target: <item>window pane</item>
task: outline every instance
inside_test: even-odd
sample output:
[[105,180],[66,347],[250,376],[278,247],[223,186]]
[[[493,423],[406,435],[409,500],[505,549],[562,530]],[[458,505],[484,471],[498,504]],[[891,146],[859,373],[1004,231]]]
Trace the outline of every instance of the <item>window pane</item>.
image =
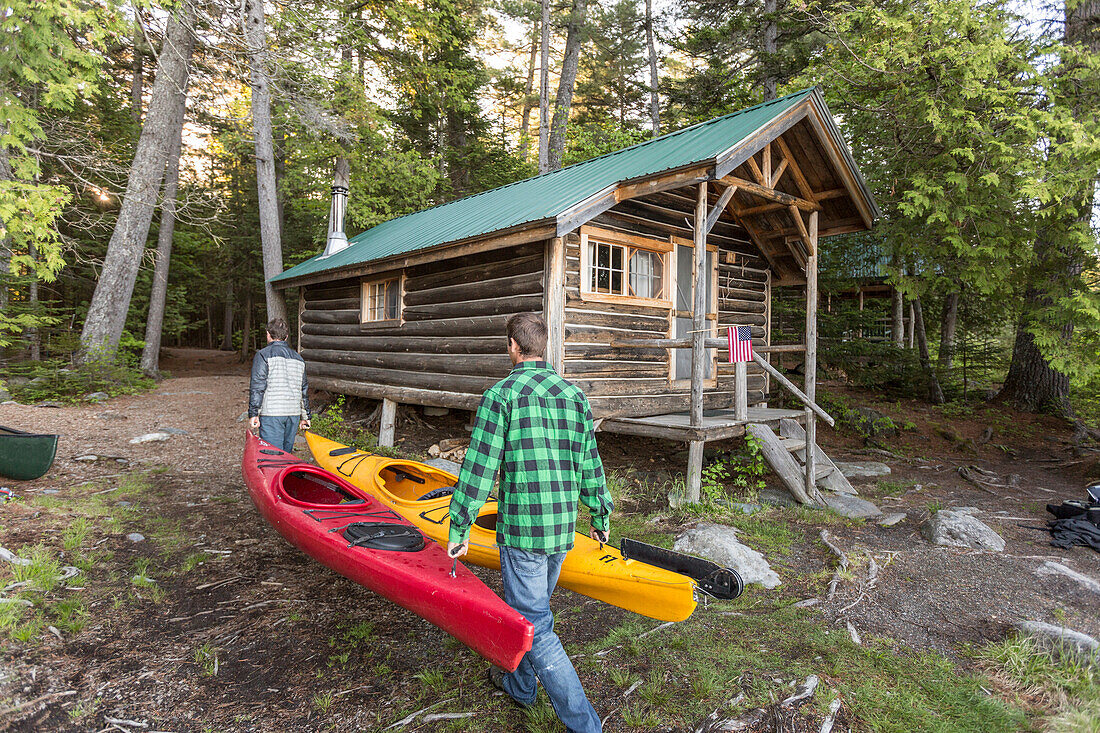
[[388,319],[398,319],[399,280],[392,280],[386,283],[386,313],[385,317]]
[[623,270],[623,257],[624,247],[614,246],[611,249],[611,267],[615,270]]
[[642,250],[635,250],[631,255],[629,262],[630,269],[629,276],[631,290],[635,296],[647,298],[662,298],[663,270],[663,259],[661,254]]

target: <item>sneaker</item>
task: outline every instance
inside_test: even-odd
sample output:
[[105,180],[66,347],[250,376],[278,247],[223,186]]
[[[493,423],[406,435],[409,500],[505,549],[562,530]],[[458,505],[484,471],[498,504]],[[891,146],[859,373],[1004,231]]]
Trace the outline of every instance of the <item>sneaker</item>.
[[507,692],[506,691],[503,684],[504,675],[507,673],[503,669],[492,664],[488,670],[488,680],[496,689]]

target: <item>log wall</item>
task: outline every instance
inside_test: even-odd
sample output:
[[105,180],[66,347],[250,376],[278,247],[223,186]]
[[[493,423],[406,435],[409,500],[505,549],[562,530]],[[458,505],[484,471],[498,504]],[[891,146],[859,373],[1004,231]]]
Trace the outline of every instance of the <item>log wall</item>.
[[408,268],[404,273],[402,323],[360,323],[361,279],[353,278],[304,287],[300,348],[312,384],[344,393],[375,397],[388,396],[399,401],[467,408],[477,404],[481,394],[509,372],[511,364],[506,353],[505,324],[511,314],[528,311],[542,312],[545,243],[540,242],[454,258]]
[[[611,346],[616,338],[669,338],[672,334],[672,315],[669,308],[588,301],[581,299],[580,241],[579,231],[565,236],[566,273],[565,278],[565,375],[584,390],[597,417],[619,417],[651,415],[687,410],[690,402],[690,387],[685,383],[674,385],[669,380],[671,352],[667,349]],[[752,325],[754,343],[767,344],[770,328],[769,277],[765,262],[753,253],[753,245],[725,236],[715,243],[719,246],[718,325]],[[667,241],[670,232],[636,216],[621,216],[617,207],[592,220],[592,225]],[[733,365],[725,365],[726,354],[718,354],[718,378],[707,385],[704,402],[706,409],[733,407]],[[767,381],[761,369],[752,365],[748,374],[749,404],[763,402]],[[733,253],[734,265],[724,264],[728,253]],[[669,270],[676,266],[670,258]]]

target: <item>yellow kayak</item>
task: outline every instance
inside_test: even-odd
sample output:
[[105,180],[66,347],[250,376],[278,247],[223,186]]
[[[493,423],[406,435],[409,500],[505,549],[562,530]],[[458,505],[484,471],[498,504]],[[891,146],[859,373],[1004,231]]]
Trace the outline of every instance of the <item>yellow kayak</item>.
[[[648,617],[664,621],[683,621],[695,610],[696,581],[686,575],[623,556],[619,550],[608,544],[602,544],[578,532],[561,569],[559,585],[584,595]],[[413,523],[426,535],[445,547],[448,541],[450,492],[458,479],[455,475],[419,462],[388,458],[360,451],[307,431],[306,438],[314,458],[321,467],[344,477]],[[499,570],[500,562],[495,530],[498,510],[496,501],[491,499],[482,508],[471,530],[469,553],[463,561]]]

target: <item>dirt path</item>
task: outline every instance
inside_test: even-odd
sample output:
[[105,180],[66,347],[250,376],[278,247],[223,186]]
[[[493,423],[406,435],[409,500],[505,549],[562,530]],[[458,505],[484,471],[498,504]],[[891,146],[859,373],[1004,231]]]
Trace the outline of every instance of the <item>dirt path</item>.
[[[248,367],[219,352],[174,349],[163,366],[175,374],[148,394],[71,407],[0,406],[0,423],[63,435],[54,469],[44,478],[14,486],[21,499],[0,508],[0,545],[26,554],[41,544],[36,565],[77,565],[81,576],[31,597],[36,605],[0,643],[0,730],[132,730],[201,731],[380,730],[425,707],[437,706],[394,730],[556,731],[547,707],[522,712],[485,686],[483,663],[435,627],[330,572],[289,546],[254,512],[239,473]],[[976,439],[990,418],[999,420],[994,447],[961,448],[936,435],[932,425],[944,417],[922,406],[879,404],[918,426],[890,443],[906,459],[892,459],[890,480],[860,487],[886,510],[908,515],[895,527],[835,520],[831,515],[783,510],[734,520],[750,544],[758,540],[785,583],[774,591],[751,590],[738,602],[701,607],[689,621],[639,641],[640,635],[659,624],[565,591],[555,597],[558,628],[609,731],[686,730],[735,696],[737,686],[760,699],[782,699],[800,676],[820,670],[822,655],[834,653],[849,621],[865,639],[885,638],[885,647],[904,657],[907,649],[934,650],[957,659],[963,644],[1001,638],[1018,617],[1057,622],[1100,636],[1100,602],[1069,579],[1034,574],[1047,558],[1100,578],[1100,555],[1084,548],[1055,550],[1043,534],[1017,525],[1042,525],[1045,502],[1080,496],[1080,475],[1065,427],[1039,422],[1032,428],[989,414],[948,421],[963,438]],[[652,482],[682,466],[679,445],[600,435],[605,462],[637,490],[622,502],[648,531],[676,532],[691,519],[661,508]],[[1004,554],[931,547],[917,529],[932,509],[972,505],[1008,542]],[[854,566],[832,600],[790,617],[788,603],[808,597],[822,598],[836,562],[817,537],[824,526],[851,557]],[[401,434],[407,449],[420,451],[439,439],[462,434],[465,415],[431,418]],[[969,464],[1020,477],[1017,488],[994,495],[962,480],[955,469]],[[869,459],[862,441],[850,434],[821,431],[833,458]],[[791,714],[784,731],[819,730],[823,711],[812,706]],[[839,720],[860,729],[868,727],[854,697],[846,697]],[[168,442],[130,445],[132,437],[169,429]],[[828,680],[841,693],[850,684],[841,666]],[[432,722],[426,715],[471,713],[476,715]],[[834,633],[792,648],[791,639],[829,633]],[[475,570],[499,592],[499,575]],[[879,568],[877,583],[868,582],[871,556]],[[864,651],[848,644],[854,670]],[[110,723],[111,719],[147,722],[150,728]],[[760,720],[752,730],[773,730]]]

